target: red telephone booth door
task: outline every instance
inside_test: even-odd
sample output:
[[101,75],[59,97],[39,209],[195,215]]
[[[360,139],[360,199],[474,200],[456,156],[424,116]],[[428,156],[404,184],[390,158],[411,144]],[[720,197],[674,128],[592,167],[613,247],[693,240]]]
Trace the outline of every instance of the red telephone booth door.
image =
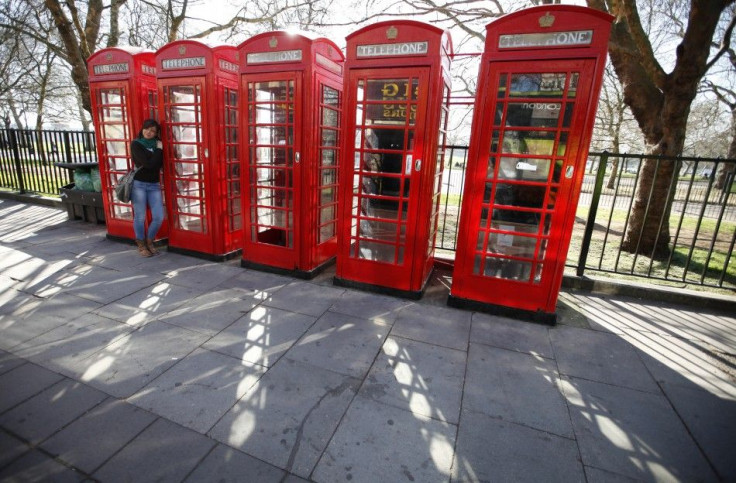
[[168,164],[165,175],[169,177],[170,223],[169,244],[173,246],[184,246],[207,252],[211,250],[211,243],[208,234],[211,229],[208,220],[205,184],[207,161],[209,157],[203,126],[203,118],[206,112],[204,89],[204,79],[192,78],[188,79],[160,79],[159,84],[162,97],[162,115],[167,135],[167,144]]
[[492,62],[489,69],[491,82],[485,99],[477,108],[482,109],[477,159],[469,160],[468,183],[475,187],[463,205],[465,223],[461,223],[451,296],[533,311],[553,313],[569,243],[585,160],[579,159],[584,123],[588,111],[595,59],[587,60],[559,60],[547,62]]
[[[129,171],[129,144],[134,135],[129,130],[130,122],[128,81],[119,82],[108,82],[104,85],[93,89],[96,108],[95,124],[97,129],[98,143],[103,148],[99,150],[101,173],[105,173],[109,178],[105,180],[106,189],[104,195],[107,199],[108,213],[107,212],[108,224],[112,229],[107,229],[115,236],[126,234],[128,238],[134,238],[132,227],[133,213],[131,203],[120,203],[114,196],[112,187],[116,184],[118,179]],[[124,224],[124,228],[118,228],[118,220]]]
[[429,67],[406,68],[351,70],[349,76],[350,100],[346,110],[347,120],[345,169],[352,170],[352,175],[341,179],[352,178],[352,187],[343,188],[342,244],[340,249],[350,251],[342,255],[337,270],[338,278],[347,273],[354,281],[405,291],[419,291],[422,284],[412,284],[413,270],[423,270],[422,261],[427,246],[415,247],[415,234],[418,224],[427,222],[418,218],[423,139],[426,121]]
[[300,246],[299,227],[301,220],[295,213],[300,213],[300,183],[301,175],[300,171],[301,161],[300,143],[298,139],[301,129],[295,129],[295,121],[301,123],[300,103],[295,100],[301,98],[300,76],[294,72],[285,73],[245,75],[242,88],[247,91],[247,127],[248,143],[247,168],[249,207],[245,216],[245,235],[244,252],[251,259],[268,261],[270,265],[286,269],[294,269],[297,265]]

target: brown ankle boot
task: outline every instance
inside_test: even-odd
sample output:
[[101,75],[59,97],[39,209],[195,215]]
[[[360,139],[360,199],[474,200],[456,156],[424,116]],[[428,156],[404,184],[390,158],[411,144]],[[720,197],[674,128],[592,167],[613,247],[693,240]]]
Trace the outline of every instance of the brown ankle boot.
[[159,254],[159,250],[157,250],[154,244],[154,240],[150,239],[146,239],[146,245],[149,251],[152,255],[155,255]]
[[136,243],[139,254],[143,257],[150,257],[153,255],[152,254],[147,247],[144,241],[136,239],[135,241]]

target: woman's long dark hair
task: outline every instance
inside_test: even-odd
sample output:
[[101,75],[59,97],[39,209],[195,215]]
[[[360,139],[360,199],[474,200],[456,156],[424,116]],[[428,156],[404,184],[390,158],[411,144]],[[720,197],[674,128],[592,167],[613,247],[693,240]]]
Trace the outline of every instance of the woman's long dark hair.
[[161,128],[158,122],[154,119],[146,119],[143,123],[141,129],[138,134],[137,138],[143,138],[143,130],[152,127],[156,127],[157,133],[155,139],[160,140]]

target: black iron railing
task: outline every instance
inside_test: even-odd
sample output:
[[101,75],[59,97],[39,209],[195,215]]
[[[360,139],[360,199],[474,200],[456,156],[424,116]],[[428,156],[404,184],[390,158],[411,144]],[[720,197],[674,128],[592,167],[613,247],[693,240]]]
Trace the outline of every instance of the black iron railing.
[[33,130],[1,129],[0,134],[0,187],[24,193],[32,193],[57,195],[59,188],[72,182],[72,171],[55,166],[55,163],[89,163],[97,161],[94,133],[85,131]]
[[[732,252],[736,241],[736,183],[734,179],[734,160],[617,154],[602,152],[589,155],[567,259],[568,270],[581,276],[588,272],[605,273],[711,287],[736,289],[736,261]],[[93,133],[80,131],[30,131],[9,129],[0,131],[0,187],[17,191],[55,195],[61,187],[71,182],[71,170],[55,167],[54,163],[87,163],[96,161]],[[650,158],[658,163],[678,163],[678,176],[671,184],[672,206],[669,217],[671,254],[666,260],[656,260],[645,255],[628,253],[620,248],[629,227],[634,194],[641,172],[642,161]],[[467,158],[467,146],[448,146],[442,184],[442,206],[440,210],[440,229],[437,235],[438,256],[454,260]],[[723,179],[723,187],[717,187],[718,173],[723,167],[728,174]]]

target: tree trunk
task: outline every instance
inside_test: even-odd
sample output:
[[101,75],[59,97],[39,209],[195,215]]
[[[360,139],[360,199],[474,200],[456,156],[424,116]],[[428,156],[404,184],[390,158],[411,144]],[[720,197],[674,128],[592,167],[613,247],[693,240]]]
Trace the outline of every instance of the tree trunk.
[[[707,70],[711,44],[721,13],[732,0],[691,0],[689,18],[681,42],[676,49],[676,60],[673,70],[668,73],[663,70],[654,55],[650,41],[640,21],[634,0],[624,0],[608,3],[601,0],[587,0],[589,6],[607,11],[610,4],[617,18],[612,27],[609,49],[611,61],[624,89],[624,101],[631,109],[649,147],[648,154],[678,157],[683,149],[688,115],[700,81]],[[669,220],[671,205],[670,186],[675,186],[680,164],[674,160],[668,161],[647,160],[643,162],[635,192],[630,220],[621,246],[622,250],[661,259],[669,256]]]
[[[91,113],[91,105],[88,81],[88,74],[86,66],[86,60],[90,54],[85,55],[84,53],[89,51],[89,44],[84,42],[80,43],[78,40],[71,22],[68,18],[58,0],[44,0],[45,5],[51,14],[60,37],[64,46],[64,51],[67,61],[71,67],[71,77],[80,94],[84,108]],[[99,16],[96,20],[96,24],[99,25],[102,9],[94,9],[94,12]],[[89,29],[88,35],[96,34],[94,29]],[[88,13],[88,23],[90,15],[92,11],[91,7]],[[88,38],[86,42],[92,41]]]

